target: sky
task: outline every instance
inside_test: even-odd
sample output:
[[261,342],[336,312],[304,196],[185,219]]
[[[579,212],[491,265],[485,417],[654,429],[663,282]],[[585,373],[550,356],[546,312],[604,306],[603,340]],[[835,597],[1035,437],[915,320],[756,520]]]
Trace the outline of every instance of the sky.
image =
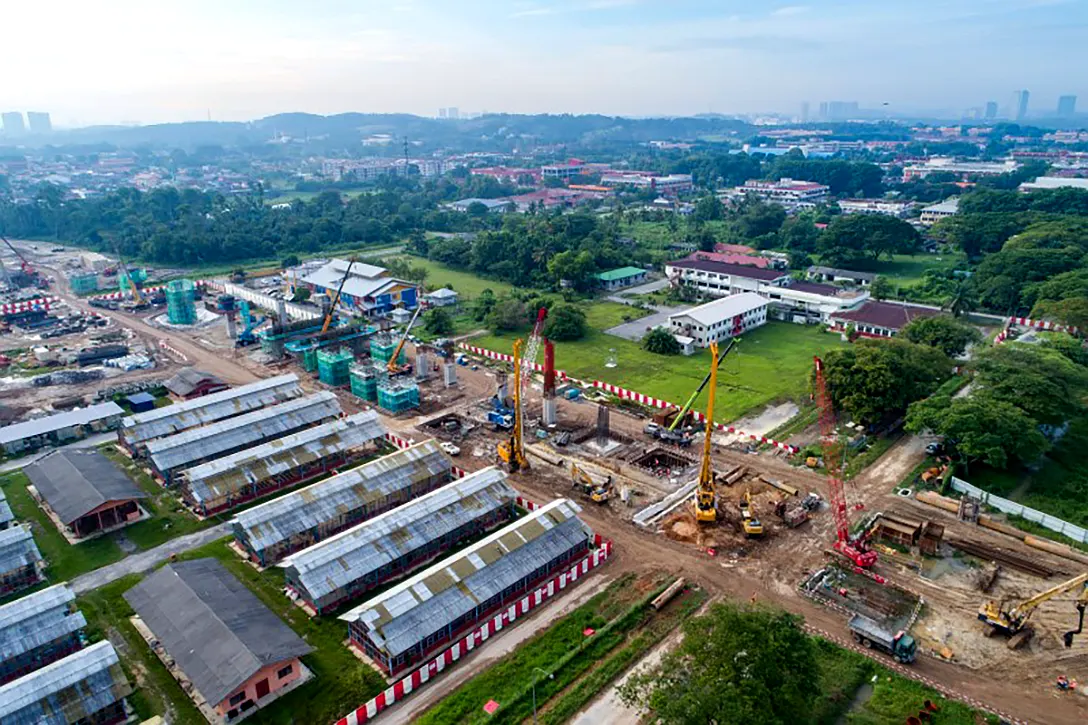
[[849,100],[894,111],[946,110],[955,114],[993,99],[1006,106],[1017,88],[1031,90],[1031,110],[1054,109],[1058,94],[1077,93],[1088,111],[1088,0],[259,0],[48,0],[0,0],[4,65],[0,75],[0,110],[50,111],[56,126],[196,120],[247,120],[281,112],[404,112],[435,116],[439,107],[456,106],[464,112],[593,113],[640,116],[770,112],[798,113],[802,101]]

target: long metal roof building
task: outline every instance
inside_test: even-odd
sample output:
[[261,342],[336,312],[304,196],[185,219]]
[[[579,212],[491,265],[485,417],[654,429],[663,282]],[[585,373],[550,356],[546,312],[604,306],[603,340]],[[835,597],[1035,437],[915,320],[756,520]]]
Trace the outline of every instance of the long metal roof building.
[[124,418],[122,422],[121,440],[131,449],[147,441],[250,412],[263,407],[283,402],[304,395],[296,374],[288,374],[223,391],[182,403],[161,408]]
[[[239,541],[265,563],[278,558],[276,550],[296,551],[363,519],[447,482],[452,474],[452,465],[435,440],[430,439],[339,474],[238,514],[233,521],[234,532]],[[306,537],[301,543],[292,541],[299,536]],[[323,536],[321,529],[332,529]]]
[[7,502],[4,494],[2,490],[0,490],[0,529],[8,528],[14,520],[14,515]]
[[147,448],[152,465],[162,474],[251,446],[336,417],[342,410],[334,392],[324,391],[315,394],[259,409],[243,415],[148,442]]
[[183,471],[181,477],[186,496],[196,502],[205,504],[275,477],[326,459],[334,459],[373,441],[384,438],[385,430],[374,411],[365,411],[354,415],[304,429],[295,433]]
[[82,721],[110,707],[116,707],[131,691],[112,644],[108,641],[101,641],[0,687],[0,725],[66,725]]
[[454,546],[468,536],[509,521],[514,515],[517,492],[509,485],[505,474],[497,468],[490,467],[453,482],[355,526],[307,549],[292,555],[279,564],[286,569],[287,581],[309,602],[323,608],[360,594]]
[[30,530],[22,525],[16,525],[0,532],[0,575],[27,566],[34,565],[42,559],[41,555],[34,541]]
[[0,663],[9,661],[29,651],[86,627],[87,623],[83,614],[70,606],[75,600],[75,595],[66,584],[58,584],[15,600],[0,607]]
[[124,411],[116,402],[108,401],[83,408],[59,413],[2,427],[0,427],[0,447],[28,438],[55,432],[77,426],[86,425],[109,418],[123,415]]
[[531,576],[541,567],[588,542],[593,532],[577,517],[580,507],[568,499],[557,499],[463,550],[445,559],[339,617],[354,628],[365,632],[365,637],[387,657],[392,659],[415,648],[429,636],[442,631],[524,579]]

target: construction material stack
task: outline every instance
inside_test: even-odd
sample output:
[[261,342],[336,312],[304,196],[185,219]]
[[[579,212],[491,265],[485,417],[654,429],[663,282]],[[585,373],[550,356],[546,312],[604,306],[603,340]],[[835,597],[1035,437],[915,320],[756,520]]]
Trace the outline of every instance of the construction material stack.
[[167,314],[168,319],[171,324],[192,325],[197,321],[195,301],[195,289],[193,281],[186,279],[173,280],[168,283],[166,292]]
[[330,351],[322,350],[316,351],[317,367],[319,380],[325,384],[338,387],[349,384],[351,366],[354,361],[354,357],[350,351],[341,349]]

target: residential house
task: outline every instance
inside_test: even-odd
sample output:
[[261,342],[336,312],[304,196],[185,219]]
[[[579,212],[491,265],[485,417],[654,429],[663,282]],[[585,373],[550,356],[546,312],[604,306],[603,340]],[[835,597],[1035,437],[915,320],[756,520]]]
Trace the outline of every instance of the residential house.
[[711,344],[737,336],[766,323],[769,300],[761,295],[750,292],[746,292],[721,298],[712,301],[669,316],[668,323],[670,331],[679,338],[681,336],[691,338],[695,346],[705,348]]

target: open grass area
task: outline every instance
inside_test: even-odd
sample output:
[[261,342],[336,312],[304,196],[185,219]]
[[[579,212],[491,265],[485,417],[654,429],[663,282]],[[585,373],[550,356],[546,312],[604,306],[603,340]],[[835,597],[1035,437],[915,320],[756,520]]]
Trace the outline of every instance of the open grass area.
[[455,269],[439,262],[416,256],[407,256],[401,257],[415,267],[421,267],[427,270],[428,275],[424,282],[425,287],[430,290],[436,289],[451,284],[453,289],[458,292],[462,302],[479,296],[484,289],[490,289],[497,295],[512,291],[515,287],[505,282],[483,278],[470,272]]
[[931,270],[948,271],[964,265],[967,259],[961,254],[945,254],[941,255],[924,253],[915,255],[895,255],[891,261],[883,260],[878,263],[872,271],[887,278],[892,282],[901,286],[910,286],[921,281],[926,271]]
[[[789,399],[800,400],[804,398],[813,355],[846,345],[837,336],[824,333],[820,327],[807,327],[777,322],[770,323],[744,335],[737,347],[722,364],[718,376],[719,387],[715,418],[719,421],[728,421],[773,402]],[[618,305],[593,305],[585,308],[592,331],[581,341],[556,343],[556,366],[574,377],[586,380],[598,379],[681,405],[702,380],[709,368],[709,351],[702,350],[690,357],[657,355],[643,350],[639,344],[603,333],[604,327],[619,323],[615,316],[635,312]],[[472,339],[470,344],[505,353],[511,353],[513,341],[522,334],[488,335]],[[611,348],[616,350],[617,368],[604,367]]]
[[65,581],[78,575],[120,560],[124,555],[111,534],[74,545],[69,544],[53,523],[41,509],[27,490],[29,479],[20,470],[0,476],[0,484],[17,521],[29,525],[38,548],[48,565],[44,573],[51,583]]
[[[621,228],[621,235],[629,236],[645,247],[653,249],[665,249],[669,244],[680,241],[683,237],[686,229],[686,223],[679,224],[676,231],[670,230],[668,222],[640,221],[635,221],[631,223],[625,222]],[[726,221],[710,221],[705,223],[706,228],[714,232],[723,241],[728,225]]]

